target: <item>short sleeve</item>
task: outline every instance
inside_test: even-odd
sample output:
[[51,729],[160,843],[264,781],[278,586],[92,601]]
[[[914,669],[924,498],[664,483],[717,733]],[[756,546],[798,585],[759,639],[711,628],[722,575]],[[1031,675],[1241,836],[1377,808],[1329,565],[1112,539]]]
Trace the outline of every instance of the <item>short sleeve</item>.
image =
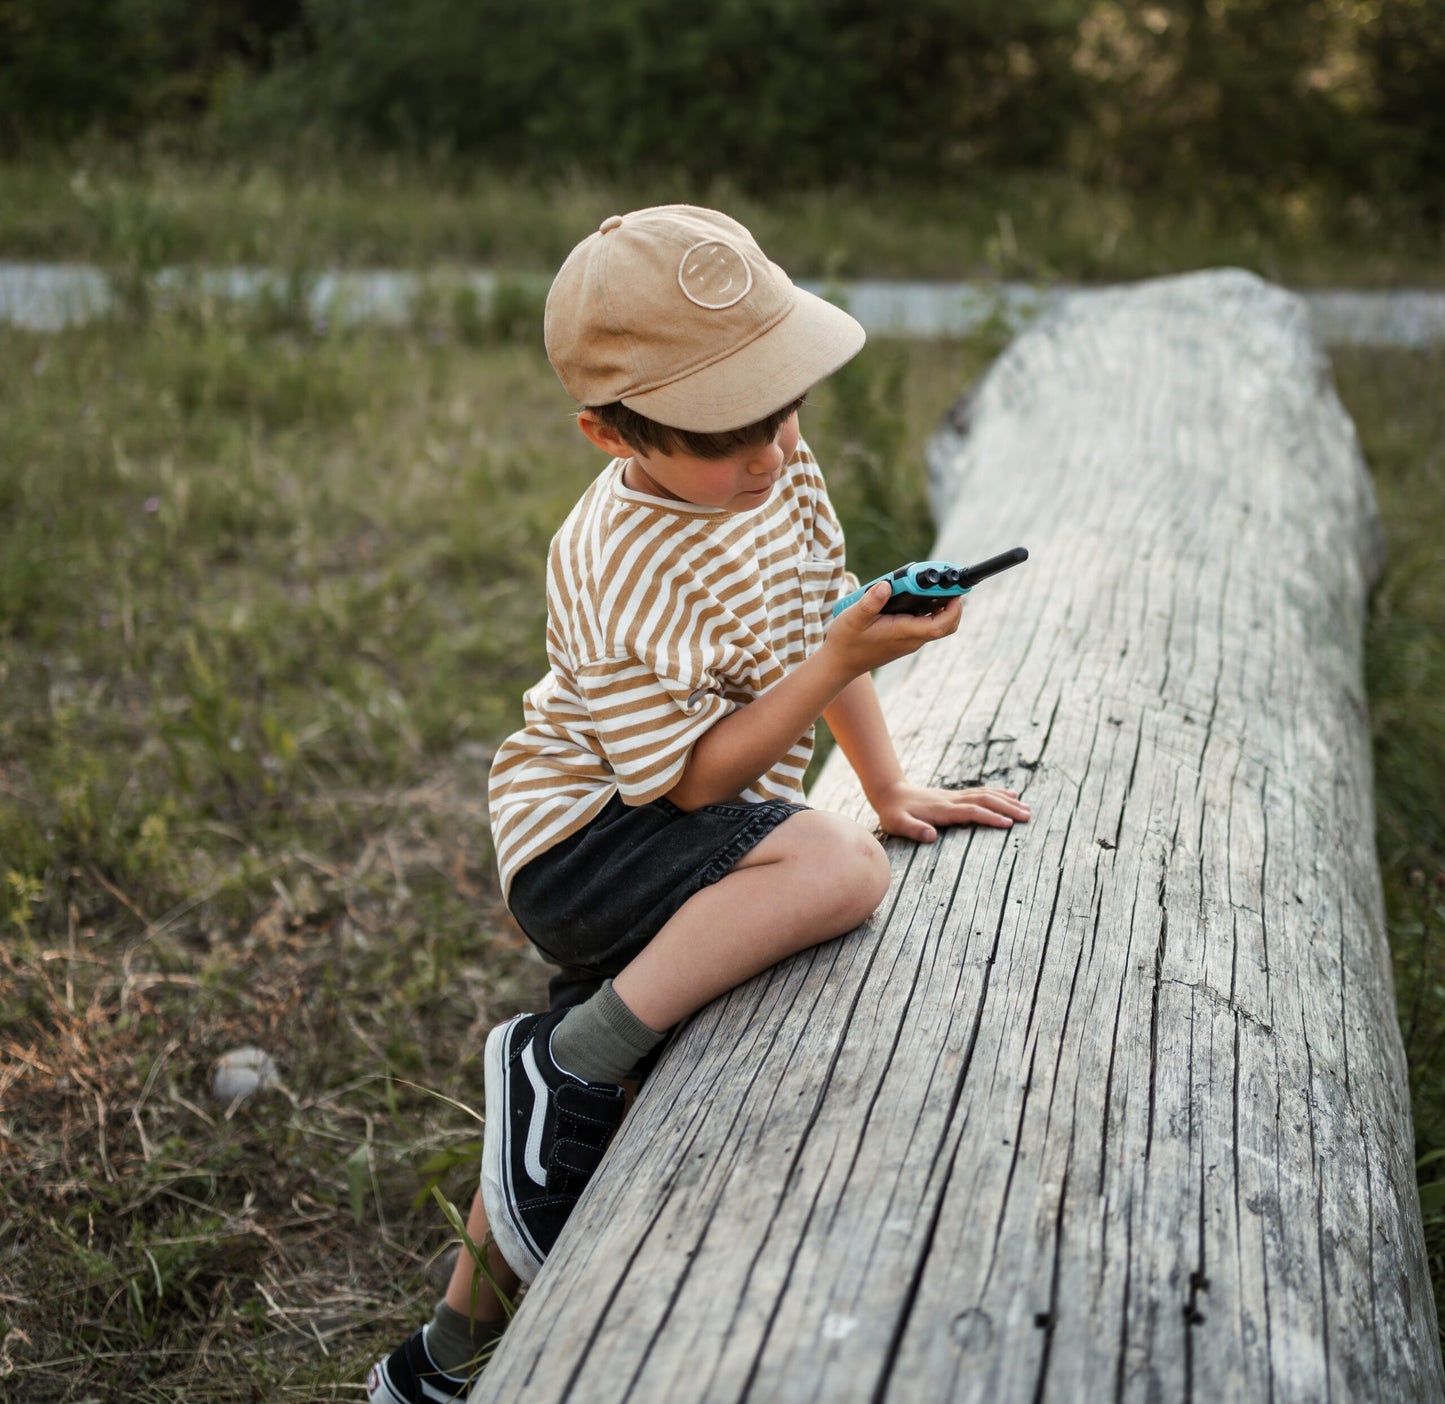
[[698,677],[661,677],[652,662],[634,657],[623,657],[584,664],[576,670],[576,684],[590,715],[603,756],[613,772],[623,801],[640,806],[667,794],[681,779],[692,745],[735,705],[714,688],[700,669]]
[[[832,607],[837,601],[859,587],[858,578],[846,568],[846,549],[843,529],[834,509],[821,476],[814,467],[815,474],[811,541],[809,553],[811,568],[827,579],[821,591],[825,613],[830,615]],[[820,566],[825,561],[832,570],[824,572]]]

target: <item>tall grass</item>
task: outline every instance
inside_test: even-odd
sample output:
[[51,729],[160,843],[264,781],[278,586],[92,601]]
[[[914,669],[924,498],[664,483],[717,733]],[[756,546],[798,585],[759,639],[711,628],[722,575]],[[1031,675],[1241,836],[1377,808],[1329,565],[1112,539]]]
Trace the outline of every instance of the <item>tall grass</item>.
[[[521,691],[541,673],[545,541],[598,466],[536,344],[535,304],[494,319],[469,308],[433,309],[409,332],[318,330],[285,306],[246,311],[197,299],[161,310],[142,296],[117,320],[47,337],[0,330],[0,690],[0,1098],[0,1241],[11,1268],[0,1304],[0,1389],[26,1400],[344,1398],[431,1298],[448,1226],[426,1195],[434,1183],[463,1208],[476,1178],[476,1128],[431,1092],[477,1107],[480,1040],[501,1015],[543,1000],[546,974],[500,905],[485,831],[485,774],[492,745],[519,719]],[[825,390],[809,411],[853,511],[926,532],[920,473],[885,486],[881,470],[899,452],[918,464],[926,424],[986,350],[922,348],[884,348],[883,384],[928,386],[902,419],[861,381],[859,401]],[[268,1050],[285,1085],[234,1107],[215,1100],[210,1077],[219,1054],[245,1044]],[[877,562],[925,542],[874,541]]]
[[1376,779],[1377,843],[1384,882],[1400,1019],[1410,1074],[1426,1235],[1438,1301],[1445,1305],[1445,987],[1445,731],[1445,431],[1445,410],[1438,389],[1445,380],[1445,352],[1423,354],[1347,352],[1334,357],[1342,395],[1356,417],[1373,476],[1391,553],[1373,600],[1366,643]]
[[[435,309],[407,332],[318,330],[286,304],[251,313],[197,299],[162,311],[140,297],[124,319],[44,337],[0,330],[0,825],[0,1243],[7,1266],[0,1311],[0,1394],[27,1401],[354,1398],[367,1365],[430,1305],[450,1230],[428,1195],[432,1184],[463,1206],[476,1179],[476,1126],[431,1092],[477,1107],[480,1041],[498,1017],[541,1000],[546,974],[499,904],[485,832],[486,761],[543,664],[541,583],[544,543],[597,465],[535,343],[535,305],[494,320],[466,308]],[[1445,1086],[1437,1057],[1445,1010],[1436,950],[1445,850],[1440,841],[1442,628],[1439,356],[1342,356],[1339,377],[1374,461],[1395,552],[1372,619],[1371,670],[1380,776],[1380,833],[1423,1152],[1445,1146]],[[804,430],[825,461],[859,571],[870,574],[928,547],[921,446],[940,413],[985,364],[997,342],[876,346],[807,405]],[[278,1061],[283,1086],[234,1106],[216,1100],[210,1077],[218,1054],[254,1043]]]
[[1091,184],[1074,175],[1037,171],[983,174],[931,188],[878,186],[772,190],[764,201],[721,180],[654,176],[629,182],[608,181],[582,170],[571,177],[530,181],[453,158],[348,160],[313,151],[260,163],[189,160],[113,147],[82,147],[0,164],[0,258],[90,260],[134,274],[170,264],[263,265],[284,269],[373,266],[477,265],[551,273],[578,239],[609,214],[654,203],[685,201],[723,207],[746,223],[769,253],[797,277],[1009,278],[1110,281],[1219,265],[1242,266],[1288,284],[1441,284],[1445,231],[1400,203],[1333,200],[1318,190],[1268,196],[1244,186],[1150,195]]
[[[483,803],[487,757],[540,663],[538,546],[588,473],[558,396],[531,350],[254,325],[199,306],[177,315],[46,338],[0,333],[7,410],[0,427],[0,966],[4,1115],[0,1128],[0,1232],[10,1267],[0,1326],[17,1398],[232,1399],[334,1383],[346,1394],[415,1310],[426,1256],[445,1239],[433,1208],[412,1207],[432,1179],[464,1202],[474,1181],[475,1129],[402,1078],[476,1106],[479,1041],[497,1017],[541,998],[544,974],[497,904]],[[215,1057],[246,1043],[263,1045],[279,1062],[286,1088],[232,1109],[210,1092]]]

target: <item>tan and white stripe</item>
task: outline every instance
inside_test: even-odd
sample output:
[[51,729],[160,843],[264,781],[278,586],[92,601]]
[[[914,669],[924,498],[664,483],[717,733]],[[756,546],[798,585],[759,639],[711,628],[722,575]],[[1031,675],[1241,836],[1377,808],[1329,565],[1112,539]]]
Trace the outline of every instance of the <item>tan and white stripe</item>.
[[[547,675],[524,696],[524,726],[505,741],[492,763],[489,795],[492,832],[505,893],[522,865],[586,825],[618,791],[627,803],[641,805],[665,795],[680,780],[692,745],[716,721],[775,683],[819,646],[833,601],[857,585],[844,566],[844,539],[813,456],[801,442],[765,506],[746,514],[673,502],[635,492],[622,484],[623,460],[614,460],[577,503],[551,544],[548,572]],[[745,790],[739,798],[799,800],[813,742],[811,728],[777,763]]]

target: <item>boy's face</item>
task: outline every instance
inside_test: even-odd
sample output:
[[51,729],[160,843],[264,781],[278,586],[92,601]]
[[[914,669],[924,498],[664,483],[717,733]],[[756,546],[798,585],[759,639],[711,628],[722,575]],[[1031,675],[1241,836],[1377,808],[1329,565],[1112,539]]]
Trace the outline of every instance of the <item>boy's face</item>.
[[767,503],[785,464],[791,459],[800,439],[796,412],[784,422],[773,439],[725,459],[705,459],[679,454],[640,454],[633,451],[622,476],[627,486],[635,490],[700,506],[721,507],[731,511],[751,511]]

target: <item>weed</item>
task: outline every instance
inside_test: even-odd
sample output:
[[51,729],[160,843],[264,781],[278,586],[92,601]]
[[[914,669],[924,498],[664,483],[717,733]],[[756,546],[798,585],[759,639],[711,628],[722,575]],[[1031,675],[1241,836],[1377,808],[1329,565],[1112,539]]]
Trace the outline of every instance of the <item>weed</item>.
[[[544,973],[499,907],[485,834],[485,757],[518,706],[522,677],[541,671],[538,532],[579,488],[589,468],[535,350],[428,348],[407,335],[304,335],[200,302],[150,308],[142,324],[90,326],[51,340],[0,332],[6,386],[0,560],[26,562],[23,588],[5,595],[7,709],[0,719],[0,1040],[5,1050],[0,1220],[31,1263],[20,1295],[5,1306],[10,1385],[25,1399],[207,1397],[197,1347],[226,1339],[229,1364],[264,1397],[286,1380],[355,1382],[417,1311],[419,1278],[447,1227],[430,1204],[415,1205],[419,1181],[467,1193],[466,1154],[437,1163],[462,1127],[382,1076],[389,1069],[472,1100],[480,1036],[504,1013],[541,1000]],[[273,1092],[231,1109],[213,1101],[208,1072],[223,1050],[262,1045],[282,1064],[294,1100]],[[500,560],[528,560],[527,588],[500,592],[457,517],[471,515]],[[525,481],[533,491],[510,521],[506,493]],[[500,387],[484,419],[476,387]]]
[[603,182],[588,174],[536,180],[504,175],[442,152],[405,159],[348,158],[331,151],[277,152],[267,161],[186,160],[160,150],[144,154],[96,143],[0,165],[0,257],[87,259],[113,271],[124,303],[148,311],[158,270],[176,264],[312,269],[376,266],[428,268],[468,265],[551,274],[575,242],[611,213],[677,200],[721,207],[740,218],[793,276],[942,278],[995,277],[1107,281],[1220,265],[1242,266],[1288,283],[1383,286],[1441,281],[1440,231],[1401,200],[1334,202],[1323,192],[1238,199],[1218,188],[1142,195],[1056,171],[982,172],[958,186],[786,189],[762,203],[725,181],[674,176]]
[[[429,1263],[455,1233],[430,1191],[464,1204],[476,1183],[476,1125],[426,1089],[475,1107],[481,1040],[501,1016],[544,999],[545,972],[500,905],[486,833],[485,766],[544,664],[541,591],[545,543],[597,467],[535,342],[525,298],[495,326],[481,304],[414,330],[304,329],[285,317],[261,323],[204,298],[46,338],[0,330],[0,504],[0,1033],[0,1240],[13,1264],[0,1323],[1,1387],[26,1400],[330,1397],[349,1390],[434,1299]],[[1343,357],[1339,382],[1362,427],[1396,550],[1370,625],[1382,858],[1424,1158],[1442,1148],[1440,909],[1440,658],[1439,503],[1438,357]],[[990,344],[875,344],[804,412],[863,572],[884,568],[928,549],[922,442],[939,415],[988,360]],[[230,1106],[214,1099],[210,1076],[220,1054],[247,1044],[267,1049],[285,1085]]]

